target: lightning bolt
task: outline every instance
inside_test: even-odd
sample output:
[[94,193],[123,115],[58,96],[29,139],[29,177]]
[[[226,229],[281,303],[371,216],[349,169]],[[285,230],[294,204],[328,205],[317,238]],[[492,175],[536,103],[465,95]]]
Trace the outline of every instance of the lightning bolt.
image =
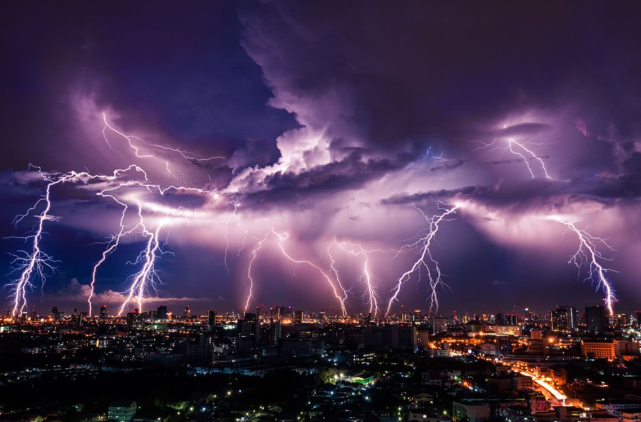
[[364,284],[366,289],[367,301],[369,308],[369,312],[376,316],[379,312],[377,289],[373,282],[371,272],[369,266],[369,255],[378,252],[389,252],[389,250],[383,250],[379,249],[371,250],[366,250],[359,244],[351,242],[339,242],[335,239],[333,243],[328,246],[327,251],[331,261],[330,269],[334,274],[336,279],[340,282],[339,274],[335,266],[335,262],[331,252],[332,245],[337,245],[341,250],[354,257],[363,257],[363,264],[361,274],[359,278]]
[[530,145],[545,145],[540,143],[526,142],[518,142],[511,138],[507,138],[507,146],[497,146],[498,140],[496,139],[491,142],[478,142],[482,145],[472,150],[475,151],[482,149],[486,149],[488,153],[495,151],[499,151],[501,156],[508,151],[512,154],[521,158],[524,162],[532,178],[536,178],[535,172],[530,164],[530,159],[538,162],[546,179],[552,179],[547,170],[544,160],[529,148]]
[[238,209],[240,208],[241,204],[236,198],[232,201],[228,203],[233,206],[233,212],[229,214],[227,219],[225,221],[225,227],[224,236],[226,244],[224,251],[224,264],[228,274],[230,273],[227,260],[228,260],[229,244],[229,226],[233,219],[234,221],[235,219],[237,227],[243,232],[243,237],[241,245],[237,253],[237,256],[240,256],[245,247],[246,239],[248,234],[248,230],[245,227],[237,214]]
[[[155,155],[143,152],[136,142],[143,144],[148,148],[153,148],[164,151],[172,152],[191,162],[205,162],[213,160],[220,160],[226,158],[222,156],[215,156],[205,157],[186,151],[184,151],[180,148],[173,148],[148,142],[143,139],[133,135],[128,135],[118,130],[108,123],[106,113],[103,113],[103,119],[104,125],[102,131],[102,135],[109,148],[114,150],[107,135],[107,131],[109,130],[126,140],[130,148],[134,151],[134,155],[138,158],[157,158]],[[171,171],[169,162],[166,160],[162,160],[165,164],[167,172],[173,176],[173,172]],[[173,167],[185,178],[185,174],[176,166]]]
[[614,253],[614,248],[607,243],[605,239],[591,235],[584,230],[580,229],[573,223],[566,220],[559,216],[552,215],[545,218],[565,225],[567,229],[575,233],[579,240],[579,246],[577,250],[571,257],[568,263],[575,265],[580,273],[583,268],[587,267],[587,275],[584,281],[596,281],[597,289],[602,289],[605,295],[604,301],[610,315],[614,314],[613,307],[617,300],[613,287],[607,277],[607,273],[618,272],[604,266],[601,261],[610,261],[613,259],[604,256],[598,249],[598,245],[601,245]]
[[[442,213],[430,217],[426,216],[418,207],[414,206],[423,216],[428,223],[428,227],[417,235],[418,239],[412,243],[404,245],[399,249],[395,257],[406,249],[413,248],[418,248],[420,251],[419,257],[414,263],[411,268],[401,275],[392,291],[393,293],[388,302],[385,317],[390,313],[391,307],[397,298],[404,283],[409,280],[412,274],[416,272],[420,275],[421,268],[425,269],[430,283],[430,310],[434,307],[438,308],[438,303],[437,288],[440,284],[444,284],[442,280],[442,273],[438,263],[431,254],[430,247],[432,241],[438,232],[440,223],[447,217],[455,212],[463,204],[456,204]],[[431,269],[429,264],[435,268]]]
[[[279,248],[283,256],[292,262],[298,264],[305,264],[317,270],[328,283],[333,291],[335,297],[339,302],[341,307],[342,315],[346,317],[347,313],[345,302],[347,298],[347,292],[343,287],[339,279],[337,279],[338,289],[337,287],[329,275],[319,266],[311,261],[295,259],[288,253],[283,244],[289,237],[289,232],[277,233],[272,227],[261,240],[259,240],[256,247],[252,251],[252,257],[249,263],[247,275],[250,282],[250,290],[245,305],[245,312],[248,310],[253,293],[254,280],[251,273],[252,269],[252,265],[257,256],[257,252],[261,249],[264,242],[271,236],[275,237]],[[339,288],[342,293],[339,293]]]
[[[90,285],[90,293],[87,300],[88,302],[89,310],[88,315],[92,316],[92,301],[95,291],[95,287],[98,269],[106,260],[109,255],[117,249],[122,238],[134,232],[139,226],[139,224],[135,226],[130,230],[126,230],[124,220],[128,209],[128,205],[117,198],[109,192],[110,192],[121,187],[117,186],[118,187],[103,190],[97,194],[101,196],[110,198],[123,207],[119,223],[120,229],[118,233],[110,238],[107,243],[107,247],[103,252],[100,260],[95,263],[92,271],[92,275]],[[142,223],[142,207],[139,205],[139,212],[140,220]]]
[[12,306],[12,315],[16,317],[17,313],[22,313],[27,305],[26,294],[26,289],[34,287],[32,278],[39,278],[43,286],[46,279],[46,270],[55,271],[55,265],[57,261],[41,249],[41,244],[45,221],[53,221],[57,219],[49,214],[52,206],[51,193],[53,187],[69,182],[81,182],[87,185],[91,180],[113,181],[130,171],[142,172],[146,178],[146,173],[140,167],[133,165],[125,169],[118,169],[114,171],[112,176],[102,175],[93,175],[86,172],[77,172],[73,171],[54,178],[42,172],[40,168],[30,164],[29,169],[35,168],[47,183],[44,196],[40,199],[24,214],[17,216],[14,220],[14,224],[18,224],[37,209],[40,204],[45,203],[45,209],[35,217],[38,221],[32,233],[24,236],[10,236],[9,239],[19,239],[25,242],[31,242],[31,251],[20,250],[10,255],[14,258],[11,263],[13,267],[12,272],[21,273],[17,279],[7,284],[10,289],[10,302]]
[[148,230],[143,224],[143,234],[148,237],[147,244],[145,250],[141,253],[133,264],[143,263],[142,269],[132,277],[133,281],[127,292],[127,297],[119,309],[118,316],[121,316],[130,301],[135,300],[137,303],[139,312],[142,312],[142,304],[144,296],[149,287],[155,288],[156,281],[161,282],[160,278],[155,268],[155,263],[158,253],[163,254],[159,239],[159,235],[164,223],[159,224],[154,233]]

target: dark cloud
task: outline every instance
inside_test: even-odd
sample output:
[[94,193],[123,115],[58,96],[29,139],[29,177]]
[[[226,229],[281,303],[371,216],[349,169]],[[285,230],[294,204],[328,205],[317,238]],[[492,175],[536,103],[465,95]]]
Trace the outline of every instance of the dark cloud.
[[[202,295],[236,306],[237,292],[246,280],[245,258],[269,224],[291,233],[287,246],[297,244],[296,256],[323,263],[326,239],[338,236],[386,247],[415,234],[424,220],[401,207],[467,200],[501,212],[501,216],[458,214],[445,224],[434,252],[449,275],[448,285],[475,293],[467,304],[474,307],[487,285],[501,287],[501,302],[514,297],[530,300],[531,283],[542,277],[551,286],[561,285],[571,272],[564,259],[547,269],[518,248],[507,250],[512,232],[493,236],[473,225],[486,218],[489,227],[505,214],[516,216],[536,210],[573,210],[579,219],[587,206],[613,211],[604,218],[615,231],[622,215],[630,229],[614,235],[626,246],[636,242],[638,201],[641,196],[641,68],[639,2],[596,3],[508,2],[451,4],[410,0],[397,3],[375,0],[312,2],[270,1],[196,1],[187,9],[168,1],[135,4],[97,2],[68,5],[26,5],[10,1],[0,4],[0,94],[2,98],[0,192],[3,200],[1,236],[15,234],[10,224],[14,214],[28,209],[44,190],[40,174],[24,171],[32,161],[55,177],[70,169],[108,172],[133,162],[146,168],[152,183],[178,183],[217,191],[216,196],[170,191],[163,195],[134,188],[126,192],[154,203],[144,211],[154,217],[170,219],[177,210],[199,214],[213,229],[168,227],[169,245],[177,250],[161,264],[168,281],[164,297],[181,300]],[[73,276],[77,300],[86,295],[87,277],[101,250],[95,242],[117,229],[120,205],[97,196],[94,184],[75,183],[54,188],[53,221],[48,221],[42,247],[61,258],[60,272],[51,278],[51,292],[62,292]],[[113,148],[102,140],[100,112],[109,110],[115,127],[161,145],[179,147],[205,156],[224,155],[224,160],[200,161],[157,150],[153,159],[137,159],[122,139],[112,139]],[[118,301],[132,270],[123,264],[138,254],[146,238],[141,235],[128,240],[101,271],[100,292]],[[257,262],[263,289],[269,300],[300,300],[305,292],[281,288],[292,275],[288,266],[272,272],[279,259],[269,244]],[[376,270],[382,293],[410,255]],[[232,251],[244,233],[240,223],[248,225],[241,254],[229,254],[230,273],[222,266],[223,243]],[[404,300],[417,306],[419,295],[406,290]],[[546,258],[562,250],[561,244],[545,249]],[[620,275],[633,286],[635,270]],[[574,298],[574,286],[559,289]],[[305,281],[315,281],[316,273],[305,274]],[[3,244],[3,251],[12,251],[15,244]],[[314,296],[309,306],[320,306]],[[9,271],[6,259],[0,269]]]
[[245,27],[244,45],[251,57],[260,65],[276,96],[270,104],[295,113],[302,124],[328,128],[334,138],[389,149],[412,148],[465,142],[491,132],[505,136],[539,133],[548,129],[546,124],[533,121],[502,130],[495,129],[507,115],[534,109],[553,110],[568,106],[584,117],[591,133],[606,134],[610,125],[615,125],[620,135],[638,134],[641,58],[633,51],[641,33],[633,11],[640,9],[636,2],[573,4],[544,1],[530,4],[500,2],[491,7],[470,1],[465,6],[411,1],[393,5],[383,1],[332,2],[328,4],[264,1],[241,3],[240,17]]

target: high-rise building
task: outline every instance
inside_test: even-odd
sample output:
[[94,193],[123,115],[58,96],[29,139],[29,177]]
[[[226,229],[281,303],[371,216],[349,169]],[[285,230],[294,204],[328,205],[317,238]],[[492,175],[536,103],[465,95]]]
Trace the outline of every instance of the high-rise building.
[[140,310],[136,308],[133,312],[129,312],[127,315],[127,323],[130,329],[131,328],[142,328],[143,326],[143,319],[142,314],[138,311]]
[[213,328],[217,325],[216,324],[217,312],[214,310],[210,310],[208,313],[208,322],[210,327]]
[[588,307],[585,308],[585,320],[587,327],[588,331],[605,331],[607,328],[607,319],[604,307],[600,305]]
[[52,308],[51,315],[54,320],[57,320],[58,318],[58,316],[59,310],[57,306],[55,306]]
[[558,306],[557,304],[557,309],[551,311],[550,316],[551,326],[552,330],[557,332],[562,331],[576,331],[578,327],[577,312],[575,308],[567,306]]
[[167,320],[168,318],[168,311],[167,306],[163,305],[161,305],[157,308],[156,317],[159,320]]
[[101,320],[105,320],[107,318],[108,314],[107,306],[105,303],[100,309],[100,318]]
[[411,320],[413,323],[420,322],[422,319],[422,311],[420,310],[413,310],[411,313]]
[[447,319],[443,317],[433,317],[432,320],[433,334],[437,334],[443,332],[447,332],[448,328]]
[[429,349],[429,339],[430,337],[429,330],[425,329],[418,331],[418,340],[419,346],[421,350],[425,350]]
[[518,314],[506,314],[506,325],[514,325],[512,326],[518,325],[519,319],[519,318]]
[[190,306],[188,305],[185,306],[184,314],[184,318],[187,319],[191,318],[191,313]]
[[238,330],[239,336],[237,344],[240,353],[248,352],[260,345],[260,325],[257,314],[253,313],[245,313],[245,319],[238,321]]
[[285,306],[276,306],[274,309],[274,315],[275,319],[279,321],[285,318],[286,308]]
[[298,310],[294,312],[294,321],[292,321],[296,324],[302,324],[303,322],[303,317],[304,313],[302,310]]

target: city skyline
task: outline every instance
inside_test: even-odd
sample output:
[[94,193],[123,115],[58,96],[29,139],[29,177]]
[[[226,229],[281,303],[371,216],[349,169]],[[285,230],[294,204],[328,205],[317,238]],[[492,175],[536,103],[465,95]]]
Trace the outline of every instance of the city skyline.
[[296,5],[283,2],[199,2],[184,10],[167,2],[152,10],[142,5],[113,4],[42,5],[44,19],[16,3],[3,7],[1,50],[8,59],[0,74],[0,90],[9,106],[0,123],[5,153],[0,156],[0,221],[0,272],[6,274],[0,308],[17,316],[32,309],[73,308],[95,315],[102,304],[123,315],[138,307],[145,312],[165,303],[172,308],[245,313],[261,303],[291,303],[298,309],[323,309],[334,314],[397,314],[408,308],[450,315],[454,309],[480,313],[532,309],[544,314],[559,304],[580,308],[601,304],[612,314],[630,314],[641,307],[641,226],[640,55],[634,54],[641,32],[626,3],[582,5],[579,19],[575,4],[502,4],[498,11],[472,2],[465,8],[412,1],[391,9],[385,2],[334,3],[331,12],[314,3]]

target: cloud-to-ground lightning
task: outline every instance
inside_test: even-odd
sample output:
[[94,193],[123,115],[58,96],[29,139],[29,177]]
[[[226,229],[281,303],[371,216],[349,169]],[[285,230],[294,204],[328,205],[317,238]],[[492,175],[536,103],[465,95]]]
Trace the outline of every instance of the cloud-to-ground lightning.
[[233,200],[229,202],[229,205],[233,206],[233,212],[228,214],[227,218],[224,223],[225,225],[224,236],[225,240],[224,259],[224,264],[228,274],[230,273],[228,264],[229,242],[229,234],[230,224],[234,219],[237,227],[243,232],[243,236],[241,245],[237,253],[237,256],[240,256],[245,247],[246,239],[248,234],[248,230],[243,224],[237,213],[241,205],[240,201],[236,198],[233,198]]
[[163,223],[158,225],[155,231],[151,232],[143,225],[143,229],[144,235],[148,237],[147,245],[144,251],[138,257],[134,264],[144,263],[141,270],[132,277],[132,282],[127,292],[127,297],[119,309],[118,316],[122,315],[129,302],[133,300],[137,301],[137,308],[141,313],[143,299],[146,292],[149,288],[155,288],[156,281],[160,279],[155,267],[156,258],[158,253],[163,254],[160,243],[159,236]]
[[568,263],[574,264],[580,272],[582,269],[587,267],[587,275],[584,281],[596,281],[596,287],[602,289],[605,295],[604,301],[610,315],[614,315],[614,304],[617,300],[612,284],[607,278],[607,273],[612,273],[617,271],[605,267],[602,261],[610,261],[613,259],[603,255],[598,249],[599,244],[613,252],[614,248],[607,243],[605,239],[591,235],[586,231],[578,228],[575,224],[558,215],[550,215],[547,219],[558,222],[566,226],[570,230],[576,234],[579,240],[579,247],[576,252],[572,255]]
[[26,242],[31,241],[31,252],[20,250],[13,254],[13,272],[20,272],[20,277],[8,284],[11,291],[10,297],[12,308],[12,316],[23,312],[27,305],[26,290],[34,287],[32,279],[37,276],[43,283],[46,278],[45,272],[46,268],[53,270],[55,261],[51,256],[42,251],[40,243],[42,238],[45,221],[51,221],[56,219],[50,213],[52,205],[51,192],[54,186],[69,182],[80,182],[87,183],[92,180],[107,181],[114,181],[129,171],[139,171],[146,175],[140,167],[133,165],[125,169],[116,169],[111,176],[105,175],[93,175],[86,172],[77,172],[73,171],[60,175],[56,178],[42,172],[40,168],[30,164],[30,168],[34,168],[42,175],[43,179],[47,183],[44,196],[40,199],[24,214],[14,218],[14,223],[18,223],[26,218],[30,213],[34,212],[41,203],[45,204],[44,210],[36,216],[38,221],[32,234],[21,236],[12,236]]
[[512,138],[506,138],[507,145],[503,146],[498,145],[498,143],[503,141],[503,139],[495,139],[491,142],[478,142],[482,145],[474,149],[474,151],[484,149],[488,152],[499,151],[501,156],[508,151],[512,154],[523,160],[532,178],[536,178],[536,174],[529,161],[533,160],[539,163],[543,175],[548,179],[552,179],[547,170],[544,160],[528,147],[531,145],[544,145],[539,143],[534,143],[526,141],[520,142],[517,141]]
[[331,253],[331,249],[334,244],[338,246],[343,251],[354,257],[363,257],[363,262],[362,271],[359,280],[362,280],[366,289],[367,303],[369,307],[369,314],[377,315],[379,311],[377,290],[374,284],[369,266],[369,254],[377,252],[386,252],[380,249],[374,250],[366,250],[359,244],[351,242],[339,242],[334,239],[334,242],[328,246],[327,251],[331,261],[330,269],[334,273],[337,280],[340,284],[339,274],[336,268],[334,259]]
[[[431,244],[439,229],[440,223],[447,217],[454,213],[463,204],[458,203],[446,209],[443,213],[428,217],[418,208],[428,224],[427,228],[419,233],[417,241],[402,246],[397,253],[397,257],[404,249],[415,248],[419,248],[419,257],[409,269],[401,275],[392,291],[392,295],[388,302],[385,317],[389,314],[392,306],[399,294],[404,283],[409,280],[412,274],[416,272],[420,275],[421,268],[426,270],[430,285],[431,292],[429,297],[430,309],[438,307],[437,287],[441,284],[443,284],[441,271],[438,262],[432,257],[430,249]],[[429,267],[431,263],[433,268]]]
[[251,273],[253,263],[257,256],[257,252],[261,249],[263,244],[270,236],[274,236],[277,240],[278,246],[283,256],[292,262],[298,264],[305,264],[316,269],[329,284],[335,297],[340,302],[341,310],[343,316],[347,315],[347,311],[345,303],[347,298],[347,292],[338,279],[334,282],[330,276],[318,265],[308,260],[302,260],[294,258],[287,252],[283,243],[290,237],[288,232],[279,233],[272,228],[266,233],[264,237],[259,240],[256,247],[252,251],[252,257],[249,262],[247,274],[250,282],[250,290],[246,301],[244,310],[247,311],[253,294],[254,281]]

